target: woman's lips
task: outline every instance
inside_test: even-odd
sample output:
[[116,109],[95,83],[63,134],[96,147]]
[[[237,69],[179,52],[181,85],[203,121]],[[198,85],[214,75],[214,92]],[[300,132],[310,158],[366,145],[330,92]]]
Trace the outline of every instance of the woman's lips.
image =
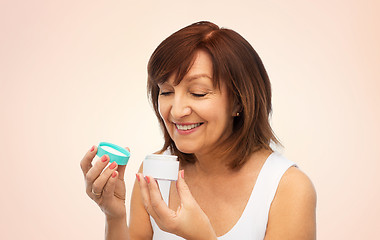
[[189,134],[197,130],[203,123],[201,122],[197,123],[174,123],[175,126],[178,133],[183,135],[185,134]]

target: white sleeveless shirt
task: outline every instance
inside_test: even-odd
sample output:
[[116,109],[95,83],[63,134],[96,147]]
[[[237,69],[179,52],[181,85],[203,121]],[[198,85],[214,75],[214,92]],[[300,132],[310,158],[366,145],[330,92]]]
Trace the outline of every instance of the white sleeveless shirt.
[[[246,240],[262,240],[265,236],[269,211],[280,181],[284,173],[291,167],[297,165],[276,152],[273,152],[266,160],[259,174],[247,204],[241,216],[232,229],[222,236],[218,237],[219,240]],[[150,218],[153,231],[153,240],[183,240],[183,238],[161,230],[151,216]],[[158,181],[163,200],[168,204],[170,189],[170,181]]]

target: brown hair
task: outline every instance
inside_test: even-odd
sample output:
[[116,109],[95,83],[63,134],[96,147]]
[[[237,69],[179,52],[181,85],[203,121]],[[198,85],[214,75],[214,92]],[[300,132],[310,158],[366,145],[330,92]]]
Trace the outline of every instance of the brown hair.
[[172,74],[176,74],[175,84],[179,83],[190,69],[197,51],[201,49],[209,53],[213,64],[213,84],[219,87],[222,80],[226,85],[233,104],[240,106],[240,116],[234,117],[233,132],[230,137],[219,146],[223,155],[229,157],[232,161],[228,163],[232,169],[241,167],[253,153],[263,148],[271,151],[270,142],[279,143],[271,128],[269,121],[271,110],[271,86],[267,73],[259,56],[249,43],[240,35],[233,30],[221,28],[210,22],[201,21],[188,26],[176,32],[163,41],[155,50],[148,63],[148,94],[161,127],[164,134],[165,143],[161,151],[165,150],[169,147],[172,153],[178,156],[181,162],[193,163],[197,160],[194,154],[186,154],[179,151],[170,137],[159,113],[158,104],[159,89],[158,84],[165,82]]

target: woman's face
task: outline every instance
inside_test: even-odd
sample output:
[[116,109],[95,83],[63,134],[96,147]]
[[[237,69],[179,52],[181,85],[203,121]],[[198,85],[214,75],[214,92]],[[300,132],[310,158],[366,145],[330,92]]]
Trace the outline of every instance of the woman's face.
[[174,82],[175,76],[173,75],[164,83],[160,85],[160,92],[158,100],[160,113],[161,117],[164,121],[167,131],[179,150],[185,153],[193,153],[197,154],[208,153],[211,147],[215,147],[222,140],[228,137],[232,131],[233,115],[225,84],[221,82],[220,89],[213,86],[212,76],[213,71],[211,58],[207,52],[199,50],[196,54],[195,61],[190,70],[178,85],[174,86]]

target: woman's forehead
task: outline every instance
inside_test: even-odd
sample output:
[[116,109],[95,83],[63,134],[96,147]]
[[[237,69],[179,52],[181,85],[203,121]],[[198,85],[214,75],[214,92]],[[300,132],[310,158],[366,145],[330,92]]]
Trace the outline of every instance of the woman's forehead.
[[214,83],[213,74],[213,63],[210,55],[206,51],[202,50],[197,50],[189,66],[187,68],[189,69],[183,69],[183,66],[179,66],[177,70],[170,75],[164,82],[168,82],[173,85],[179,85],[182,81],[191,82],[195,80],[204,80],[202,81],[208,80]]

